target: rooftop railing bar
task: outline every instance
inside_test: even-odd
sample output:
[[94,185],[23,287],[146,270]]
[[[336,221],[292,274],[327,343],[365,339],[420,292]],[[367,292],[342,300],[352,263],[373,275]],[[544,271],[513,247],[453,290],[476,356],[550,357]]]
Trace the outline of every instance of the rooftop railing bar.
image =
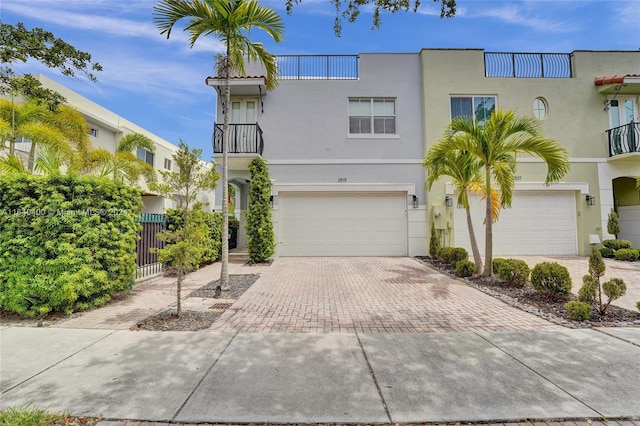
[[485,62],[485,76],[490,77],[513,78],[572,78],[571,58],[570,54],[562,53],[517,53],[485,52],[484,56]]
[[609,156],[613,157],[617,155],[632,153],[640,153],[640,122],[632,122],[627,124],[607,130],[609,147]]
[[359,55],[276,55],[278,69],[279,75],[279,79],[288,80],[292,80],[315,79],[319,80],[344,79],[359,79]]

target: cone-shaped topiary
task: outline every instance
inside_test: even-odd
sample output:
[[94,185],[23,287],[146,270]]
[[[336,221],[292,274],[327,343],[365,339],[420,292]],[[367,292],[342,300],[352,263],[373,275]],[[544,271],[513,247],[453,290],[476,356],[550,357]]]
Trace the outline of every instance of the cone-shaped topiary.
[[270,197],[271,195],[271,181],[269,177],[267,163],[261,158],[256,158],[249,163],[249,170],[251,174],[251,182],[249,188],[249,201],[247,217],[248,252],[251,259],[255,262],[263,262],[275,253],[275,240],[271,215]]

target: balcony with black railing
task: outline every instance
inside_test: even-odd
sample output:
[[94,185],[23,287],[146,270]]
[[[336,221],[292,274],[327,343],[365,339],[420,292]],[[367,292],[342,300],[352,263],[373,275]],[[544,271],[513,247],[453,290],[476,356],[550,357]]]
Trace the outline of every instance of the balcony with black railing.
[[609,156],[613,157],[625,154],[631,154],[636,153],[640,154],[640,122],[630,122],[630,123],[607,130],[609,149]]
[[[229,129],[228,154],[255,154],[262,155],[264,147],[263,132],[258,124],[230,124]],[[216,124],[214,130],[214,154],[220,154],[223,152],[223,124]]]

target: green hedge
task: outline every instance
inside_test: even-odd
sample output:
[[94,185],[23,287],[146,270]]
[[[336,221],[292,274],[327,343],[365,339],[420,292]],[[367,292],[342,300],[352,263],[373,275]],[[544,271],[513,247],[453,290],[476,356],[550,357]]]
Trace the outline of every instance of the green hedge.
[[[208,236],[201,247],[200,256],[197,260],[198,267],[203,265],[212,263],[219,259],[221,255],[221,244],[222,222],[222,217],[220,213],[210,212],[199,210],[192,213],[193,225],[202,229]],[[173,231],[182,226],[182,211],[178,209],[169,209],[166,211],[167,227],[168,230]],[[230,227],[231,225],[231,217],[230,219]]]
[[65,176],[2,175],[0,179],[0,309],[31,317],[58,310],[67,313],[104,304],[116,292],[131,288],[136,267],[136,242],[139,226],[135,221],[143,207],[139,190],[105,179]]

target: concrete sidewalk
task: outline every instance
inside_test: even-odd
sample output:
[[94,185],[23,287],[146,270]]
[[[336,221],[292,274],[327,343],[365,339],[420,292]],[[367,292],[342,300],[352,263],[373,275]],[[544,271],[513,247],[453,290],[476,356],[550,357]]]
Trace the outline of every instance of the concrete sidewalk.
[[567,330],[390,334],[330,333],[285,334],[281,333],[166,332],[8,327],[0,332],[0,371],[1,409],[30,404],[53,411],[113,420],[186,423],[402,423],[471,421],[502,422],[527,419],[640,419],[640,328],[613,328],[593,330]]

